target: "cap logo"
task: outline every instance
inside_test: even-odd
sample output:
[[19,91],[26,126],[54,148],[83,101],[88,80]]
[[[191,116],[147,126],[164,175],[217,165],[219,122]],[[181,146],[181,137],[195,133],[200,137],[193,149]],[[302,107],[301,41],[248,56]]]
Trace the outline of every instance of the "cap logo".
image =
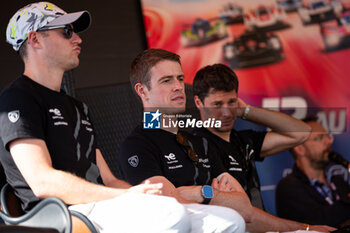
[[14,123],[17,122],[20,116],[20,114],[19,110],[15,110],[13,111],[12,111],[8,113],[8,117],[10,121],[10,122]]
[[128,159],[129,164],[133,167],[137,167],[139,163],[139,159],[137,155],[135,155],[131,157]]

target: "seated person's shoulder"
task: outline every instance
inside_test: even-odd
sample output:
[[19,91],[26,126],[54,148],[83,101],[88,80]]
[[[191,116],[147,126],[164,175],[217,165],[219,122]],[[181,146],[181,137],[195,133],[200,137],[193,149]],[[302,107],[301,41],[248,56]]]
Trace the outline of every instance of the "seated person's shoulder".
[[182,134],[186,139],[191,140],[191,139],[193,140],[197,140],[202,137],[198,135],[197,135],[192,132],[181,130],[179,130],[178,134]]
[[[38,106],[42,104],[44,100],[40,95],[40,94],[32,90],[31,86],[10,84],[9,86],[5,87],[2,91],[0,95],[0,107],[2,111],[6,111],[6,109],[12,110],[10,109],[14,108],[18,108],[17,109],[21,108],[25,109],[34,107],[36,105]],[[35,112],[34,110],[31,111]]]
[[239,130],[241,131],[232,130],[231,134],[231,138],[237,137],[241,140],[246,143],[252,143],[258,140],[261,141],[265,138],[267,132],[265,131],[258,131],[249,129],[247,130]]
[[3,91],[0,95],[0,111],[7,114],[0,114],[0,121],[2,125],[16,122],[20,119],[41,119],[42,117],[40,114],[42,113],[41,108],[43,105],[43,101],[41,97],[20,88],[11,88]]
[[7,102],[10,100],[19,100],[24,101],[28,98],[32,98],[35,96],[34,94],[29,92],[24,89],[15,87],[10,87],[12,88],[6,87],[8,88],[3,89],[0,95],[0,101],[3,102]]
[[147,132],[144,131],[141,127],[142,126],[138,126],[134,128],[134,129],[124,140],[121,145],[120,150],[120,156],[123,157],[124,155],[128,155],[131,153],[130,152],[141,149],[145,147],[149,147],[152,142],[151,141],[147,135]]
[[290,183],[295,182],[297,181],[296,177],[291,174],[288,174],[288,175],[282,178],[279,182],[279,184],[286,184]]
[[131,141],[138,138],[146,138],[147,136],[147,131],[142,128],[141,125],[137,125],[129,134],[125,139],[123,143],[126,142]]
[[197,146],[201,145],[202,147],[204,141],[206,144],[208,141],[208,140],[205,136],[197,134],[192,132],[184,131],[179,131],[178,134],[182,135],[185,139],[192,143],[193,146]]
[[302,186],[303,184],[300,180],[299,178],[292,174],[290,174],[285,177],[281,179],[277,185],[276,189],[277,191],[280,190],[291,189],[292,187],[294,188],[296,186]]
[[189,138],[195,140],[206,140],[213,141],[214,137],[217,137],[208,130],[207,129],[199,128],[200,129],[196,129],[190,132],[186,132],[188,131],[184,132],[187,133]]

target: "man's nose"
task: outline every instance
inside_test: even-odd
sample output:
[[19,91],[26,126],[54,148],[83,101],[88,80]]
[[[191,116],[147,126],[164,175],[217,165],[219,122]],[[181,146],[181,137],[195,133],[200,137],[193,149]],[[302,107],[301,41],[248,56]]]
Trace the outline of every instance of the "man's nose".
[[73,32],[72,40],[78,44],[81,44],[82,43],[82,39],[81,38],[77,33]]
[[184,88],[184,83],[181,81],[177,79],[174,81],[174,89],[177,90],[183,90]]
[[225,106],[223,107],[222,107],[221,111],[223,116],[230,116],[231,114],[231,113],[230,109],[226,106]]
[[334,138],[332,134],[327,134],[326,139],[325,138],[327,145],[329,144],[332,144],[334,140]]

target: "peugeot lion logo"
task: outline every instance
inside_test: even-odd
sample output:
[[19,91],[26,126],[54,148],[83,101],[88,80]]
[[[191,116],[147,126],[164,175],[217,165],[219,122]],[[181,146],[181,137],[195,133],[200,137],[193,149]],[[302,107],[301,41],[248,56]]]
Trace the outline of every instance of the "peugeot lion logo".
[[131,157],[128,159],[129,164],[133,167],[137,167],[139,163],[139,159],[137,155],[135,155]]
[[8,113],[8,117],[11,122],[13,123],[17,122],[20,116],[20,114],[19,110],[14,110],[16,111],[12,111]]

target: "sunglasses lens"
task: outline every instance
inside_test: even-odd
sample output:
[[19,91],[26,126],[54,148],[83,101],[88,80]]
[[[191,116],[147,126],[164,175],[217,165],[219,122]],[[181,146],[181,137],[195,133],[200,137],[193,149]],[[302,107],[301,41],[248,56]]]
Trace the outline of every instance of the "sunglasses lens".
[[73,33],[73,29],[71,25],[67,25],[64,30],[65,30],[65,34],[68,39],[70,39],[72,37]]

